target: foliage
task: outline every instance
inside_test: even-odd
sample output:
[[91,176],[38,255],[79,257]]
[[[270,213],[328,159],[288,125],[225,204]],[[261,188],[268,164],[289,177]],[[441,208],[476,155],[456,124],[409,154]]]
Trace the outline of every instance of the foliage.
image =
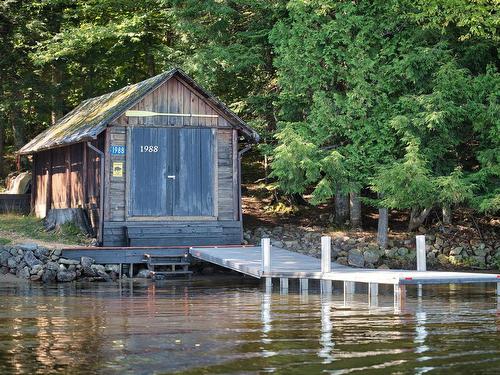
[[322,0],[239,0],[182,0],[8,0],[0,4],[0,177],[10,168],[14,158],[5,158],[84,99],[102,94],[149,77],[174,65],[183,68],[258,130],[263,140],[257,150],[272,163],[272,178],[280,190],[288,194],[311,194],[311,203],[316,204],[327,201],[338,192],[363,192],[366,198],[382,194],[376,205],[411,210],[430,205],[451,205],[468,204],[482,212],[500,212],[500,79],[498,53],[498,5],[496,0],[380,0],[369,2]]
[[[314,187],[312,203],[321,202],[333,196],[339,187],[344,191],[356,191],[368,187],[382,197],[376,204],[390,208],[420,210],[437,205],[454,205],[470,202],[481,210],[491,212],[498,211],[498,182],[500,126],[498,72],[494,66],[498,64],[496,26],[499,18],[486,19],[493,14],[492,2],[486,1],[473,4],[458,0],[452,3],[441,1],[409,3],[405,1],[347,2],[288,1],[288,17],[278,22],[270,36],[276,51],[275,63],[280,91],[278,104],[281,121],[276,138],[279,144],[274,153],[273,174],[285,191],[302,192]],[[321,162],[327,155],[326,150],[335,150],[335,173],[328,173]]]

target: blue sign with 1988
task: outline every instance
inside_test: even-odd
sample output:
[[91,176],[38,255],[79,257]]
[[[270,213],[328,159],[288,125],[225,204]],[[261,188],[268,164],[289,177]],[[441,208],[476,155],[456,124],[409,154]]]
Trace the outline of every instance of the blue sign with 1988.
[[110,153],[113,155],[124,155],[125,153],[125,146],[120,146],[112,145],[110,148]]

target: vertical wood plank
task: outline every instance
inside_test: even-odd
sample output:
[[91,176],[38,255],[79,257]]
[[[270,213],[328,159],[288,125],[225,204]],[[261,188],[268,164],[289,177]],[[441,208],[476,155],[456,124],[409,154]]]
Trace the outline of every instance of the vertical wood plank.
[[[104,216],[104,220],[110,220],[111,215],[110,194],[110,189],[111,167],[111,162],[110,157],[105,157],[104,162],[104,181],[100,181],[101,184],[104,184],[104,189],[99,191],[104,191],[104,196],[99,197],[100,201],[103,200],[104,204],[103,206],[100,202],[100,207],[104,207],[103,211],[99,214]],[[110,137],[110,133],[111,131],[109,127],[105,132],[104,155],[109,155],[110,145],[111,142]]]
[[66,171],[65,175],[66,183],[65,190],[66,188],[66,208],[70,208],[71,207],[72,197],[72,191],[71,170],[71,152],[70,147],[72,146],[68,146],[66,147],[65,148],[65,161]]
[[239,196],[239,192],[238,169],[238,133],[236,129],[233,129],[232,136],[232,170],[233,204],[233,220],[239,220],[239,207],[240,203]]
[[53,150],[48,151],[49,155],[47,173],[47,178],[46,199],[46,205],[45,216],[47,216],[48,212],[51,208],[52,196],[52,156]]
[[85,141],[82,144],[83,148],[82,153],[82,171],[83,203],[83,207],[87,209],[88,197],[88,186],[87,188],[88,180],[88,165],[87,160],[88,154],[87,156],[88,147]]

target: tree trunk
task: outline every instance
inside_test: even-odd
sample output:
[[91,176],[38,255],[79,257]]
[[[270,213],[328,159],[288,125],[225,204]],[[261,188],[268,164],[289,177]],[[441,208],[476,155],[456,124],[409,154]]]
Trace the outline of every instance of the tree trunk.
[[442,208],[443,224],[448,225],[452,224],[451,223],[451,217],[452,215],[451,206],[447,205],[444,205]]
[[361,229],[362,224],[361,221],[361,202],[360,197],[358,192],[350,192],[349,196],[350,200],[350,220],[352,229],[358,230]]
[[344,225],[347,220],[349,216],[349,199],[347,194],[341,192],[338,188],[335,197],[335,220],[336,224],[340,226]]
[[67,223],[71,223],[78,227],[84,234],[91,234],[92,232],[89,221],[84,210],[81,208],[66,208],[62,209],[50,209],[47,214],[44,221],[44,225],[47,230],[52,230],[60,228],[60,226]]
[[387,247],[388,239],[388,209],[386,208],[379,208],[378,228],[377,237],[377,242],[380,247],[384,249]]
[[0,178],[3,178],[4,176],[5,167],[4,166],[4,123],[0,118]]
[[63,100],[61,94],[62,72],[54,63],[51,68],[51,83],[52,87],[51,104],[51,122],[53,126],[56,123],[58,119],[62,117],[63,111]]
[[14,142],[16,149],[20,149],[25,143],[25,135],[24,122],[21,115],[20,101],[16,101],[13,105],[13,107],[10,112],[10,125],[12,129],[13,134]]
[[430,206],[429,208],[424,208],[421,212],[417,209],[413,208],[411,211],[410,219],[408,229],[408,231],[413,231],[419,227],[425,220],[429,214],[431,210]]

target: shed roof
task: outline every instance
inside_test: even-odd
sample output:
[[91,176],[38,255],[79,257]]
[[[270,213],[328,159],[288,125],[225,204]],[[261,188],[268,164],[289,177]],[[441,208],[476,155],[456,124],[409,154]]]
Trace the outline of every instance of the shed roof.
[[201,94],[205,99],[221,111],[232,124],[239,129],[250,142],[259,142],[259,135],[240,118],[210,93],[204,89],[179,68],[175,68],[135,84],[129,85],[113,92],[83,101],[75,108],[60,119],[52,126],[38,135],[19,150],[19,154],[31,154],[41,151],[66,145],[95,139],[105,129],[108,124],[134,105],[146,95],[177,74]]

